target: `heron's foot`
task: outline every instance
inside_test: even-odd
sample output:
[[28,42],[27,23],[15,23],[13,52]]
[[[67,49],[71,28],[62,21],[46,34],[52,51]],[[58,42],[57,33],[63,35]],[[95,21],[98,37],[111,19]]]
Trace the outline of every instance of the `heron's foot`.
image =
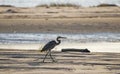
[[42,61],[42,63],[45,63],[45,61]]
[[55,60],[53,60],[54,63],[55,61],[55,63],[59,61]]

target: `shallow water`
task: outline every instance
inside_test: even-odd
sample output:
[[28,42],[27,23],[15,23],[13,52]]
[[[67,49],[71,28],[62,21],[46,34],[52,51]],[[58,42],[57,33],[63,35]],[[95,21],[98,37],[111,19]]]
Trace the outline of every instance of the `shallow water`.
[[52,40],[55,40],[57,36],[61,36],[66,37],[68,38],[61,41],[64,43],[69,43],[67,42],[74,43],[81,43],[96,42],[120,42],[120,33],[99,33],[83,34],[64,34],[60,33],[62,34],[58,33],[59,34],[55,33],[0,33],[0,44],[4,44],[15,43],[45,43]]
[[0,5],[10,5],[20,7],[35,7],[33,6],[48,4],[46,5],[55,4],[72,4],[81,6],[85,7],[96,6],[102,4],[114,4],[118,6],[120,6],[120,0],[13,0],[15,1],[11,0],[0,0]]

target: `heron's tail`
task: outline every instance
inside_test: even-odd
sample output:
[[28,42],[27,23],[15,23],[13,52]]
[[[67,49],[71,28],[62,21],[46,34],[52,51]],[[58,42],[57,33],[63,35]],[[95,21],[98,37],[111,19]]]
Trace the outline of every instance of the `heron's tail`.
[[42,52],[43,52],[43,50],[39,51]]
[[40,52],[43,52],[42,46],[40,46],[39,49]]

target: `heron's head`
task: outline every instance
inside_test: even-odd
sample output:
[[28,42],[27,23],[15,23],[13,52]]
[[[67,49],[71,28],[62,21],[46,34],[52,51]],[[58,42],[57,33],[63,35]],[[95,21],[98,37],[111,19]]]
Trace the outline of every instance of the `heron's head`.
[[66,39],[66,37],[59,36],[58,35],[57,40],[62,39]]

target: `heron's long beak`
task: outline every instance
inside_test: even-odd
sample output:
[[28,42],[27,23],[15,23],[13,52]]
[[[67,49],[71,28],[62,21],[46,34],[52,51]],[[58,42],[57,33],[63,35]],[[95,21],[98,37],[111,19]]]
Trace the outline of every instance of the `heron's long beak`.
[[60,38],[67,39],[67,37],[66,37],[62,37]]

